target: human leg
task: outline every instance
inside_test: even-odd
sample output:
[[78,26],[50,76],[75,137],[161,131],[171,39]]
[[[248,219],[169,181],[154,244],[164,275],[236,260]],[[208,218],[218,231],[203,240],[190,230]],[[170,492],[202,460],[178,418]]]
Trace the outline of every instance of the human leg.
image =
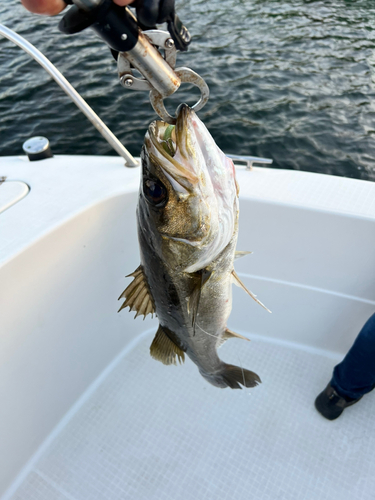
[[341,363],[334,368],[331,384],[338,394],[348,398],[357,399],[372,390],[375,384],[375,313],[367,321],[358,335],[353,345]]
[[358,335],[353,345],[341,363],[335,366],[332,378],[326,389],[315,399],[315,407],[324,417],[330,420],[334,420],[340,416],[346,407],[353,405],[361,399],[363,395],[371,391],[375,386],[375,313],[366,323]]

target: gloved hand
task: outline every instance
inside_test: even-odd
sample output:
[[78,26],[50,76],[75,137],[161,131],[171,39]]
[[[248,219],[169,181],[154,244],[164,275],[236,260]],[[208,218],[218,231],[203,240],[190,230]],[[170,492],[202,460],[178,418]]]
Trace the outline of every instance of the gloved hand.
[[[136,8],[138,22],[146,28],[153,28],[157,24],[161,24],[167,21],[167,20],[174,12],[175,0],[135,0],[132,6]],[[126,0],[115,0],[118,4],[122,1],[128,1]]]
[[131,2],[131,6],[136,8],[137,18],[138,24],[143,31],[152,28],[156,28],[156,24],[160,24],[167,22],[169,31],[175,43],[177,49],[181,51],[186,51],[191,40],[190,34],[186,28],[175,13],[175,0],[112,0],[117,4],[121,6],[129,5]]
[[[136,8],[138,23],[141,29],[146,29],[155,28],[155,25],[167,22],[169,31],[175,43],[177,50],[186,51],[191,40],[190,34],[187,29],[180,20],[175,13],[175,0],[113,0],[114,3],[120,6],[124,6],[132,4],[131,6]],[[48,15],[52,16],[58,14],[64,10],[68,4],[73,4],[72,0],[20,0],[25,8],[34,13]]]

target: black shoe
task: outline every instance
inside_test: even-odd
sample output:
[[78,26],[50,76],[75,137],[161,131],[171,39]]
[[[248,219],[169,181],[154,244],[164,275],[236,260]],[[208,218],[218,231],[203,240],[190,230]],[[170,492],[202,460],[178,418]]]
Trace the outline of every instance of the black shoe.
[[362,397],[362,396],[356,399],[340,396],[331,385],[330,382],[323,392],[319,394],[315,401],[315,406],[318,411],[323,416],[329,420],[333,420],[339,417],[343,413],[344,409],[358,402]]

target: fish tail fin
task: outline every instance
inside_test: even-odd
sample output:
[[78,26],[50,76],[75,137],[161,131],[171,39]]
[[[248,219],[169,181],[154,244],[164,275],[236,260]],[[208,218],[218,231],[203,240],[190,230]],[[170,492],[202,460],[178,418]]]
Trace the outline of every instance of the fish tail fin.
[[256,373],[238,366],[223,363],[221,369],[213,373],[200,373],[212,384],[222,388],[229,387],[233,389],[242,389],[242,386],[249,388],[257,386],[261,381],[260,377]]

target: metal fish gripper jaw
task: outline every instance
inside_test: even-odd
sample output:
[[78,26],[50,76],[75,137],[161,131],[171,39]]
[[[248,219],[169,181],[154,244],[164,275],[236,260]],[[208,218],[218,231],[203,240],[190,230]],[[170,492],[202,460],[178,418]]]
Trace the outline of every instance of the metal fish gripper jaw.
[[[172,124],[176,124],[176,118],[169,114],[164,104],[164,99],[176,92],[182,83],[190,83],[198,87],[201,93],[200,100],[191,108],[197,111],[203,108],[209,97],[209,87],[203,78],[191,69],[186,67],[175,68],[176,64],[177,52],[174,41],[169,32],[158,30],[148,30],[140,33],[138,41],[139,46],[134,47],[131,51],[119,53],[118,60],[118,72],[121,83],[125,88],[136,90],[150,90],[150,102],[157,115],[164,121]],[[135,77],[134,68],[142,74],[143,78]],[[163,56],[160,51],[164,52]]]
[[[119,7],[110,0],[68,0],[74,4],[60,21],[59,28],[63,33],[70,34],[76,33],[88,27],[92,28],[109,46],[117,59],[119,79],[124,88],[135,90],[145,90],[150,92],[150,101],[153,108],[160,118],[168,123],[175,124],[176,118],[169,114],[164,105],[164,99],[176,92],[182,83],[190,83],[198,87],[201,93],[200,99],[192,108],[196,111],[200,110],[206,103],[209,97],[209,90],[208,86],[202,77],[189,68],[184,67],[176,68],[177,49],[186,51],[191,39],[189,32],[176,15],[173,8],[167,19],[168,28],[169,32],[153,29],[142,31],[136,18],[129,8]],[[140,76],[135,73],[140,72]]]

